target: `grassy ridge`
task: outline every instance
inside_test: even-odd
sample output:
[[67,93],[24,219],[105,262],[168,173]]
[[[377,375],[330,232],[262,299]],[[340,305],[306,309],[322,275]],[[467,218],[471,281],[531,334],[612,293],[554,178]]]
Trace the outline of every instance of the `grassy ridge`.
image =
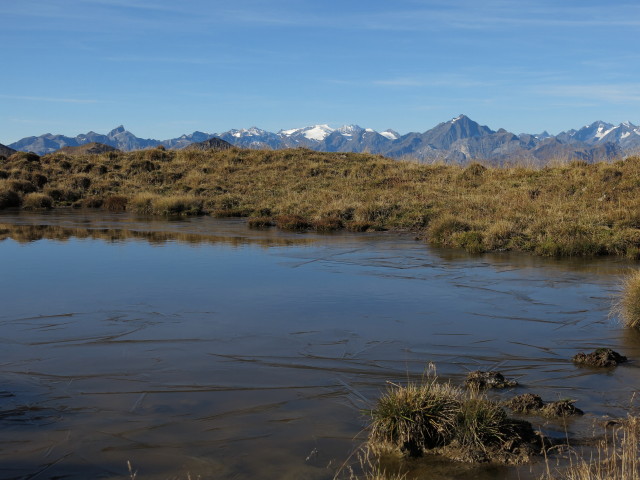
[[632,157],[613,163],[588,164],[579,162],[537,169],[520,166],[491,168],[475,163],[468,166],[425,165],[391,160],[376,155],[314,152],[304,149],[273,151],[240,150],[235,149],[219,152],[145,150],[126,153],[111,152],[95,155],[50,154],[42,157],[20,152],[0,162],[0,209],[19,206],[30,209],[64,206],[89,207],[156,215],[182,215],[247,216],[255,226],[275,224],[282,228],[329,230],[344,228],[356,231],[371,229],[401,229],[420,232],[432,245],[463,248],[471,252],[515,250],[550,256],[600,255],[609,254],[640,258],[640,157]]

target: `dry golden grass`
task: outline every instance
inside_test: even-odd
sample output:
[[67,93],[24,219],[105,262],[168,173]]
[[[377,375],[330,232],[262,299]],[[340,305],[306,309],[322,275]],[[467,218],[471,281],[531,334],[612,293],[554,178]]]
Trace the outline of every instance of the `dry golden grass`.
[[161,215],[196,215],[267,217],[276,224],[278,217],[295,216],[303,219],[298,228],[325,230],[340,228],[356,231],[375,229],[409,230],[424,233],[425,239],[435,245],[465,249],[471,252],[518,250],[549,256],[599,255],[609,254],[640,258],[640,157],[632,157],[613,163],[587,164],[583,162],[559,163],[542,169],[516,165],[497,168],[476,164],[464,167],[391,160],[375,155],[347,153],[326,153],[300,149],[273,151],[242,150],[234,148],[223,152],[150,150],[125,153],[109,152],[97,155],[72,155],[57,153],[39,157],[22,153],[15,154],[0,163],[0,208],[16,206],[16,196],[22,205],[27,194],[35,192],[51,196],[54,206],[97,207]]
[[640,271],[636,270],[625,277],[622,283],[622,290],[617,303],[614,309],[620,316],[624,324],[629,327],[636,328],[640,328]]
[[529,423],[508,418],[502,407],[496,402],[489,399],[486,394],[475,389],[463,389],[439,382],[433,368],[425,376],[420,383],[410,382],[405,385],[390,384],[387,390],[379,399],[370,413],[372,418],[369,431],[368,447],[375,453],[388,452],[401,452],[410,456],[420,456],[429,451],[436,451],[448,457],[474,462],[492,461],[500,463],[518,463],[529,459],[531,441],[538,440]]
[[588,459],[578,455],[574,456],[569,467],[554,472],[548,465],[547,474],[540,480],[636,480],[640,478],[640,417],[630,416],[611,430],[599,444],[595,455]]

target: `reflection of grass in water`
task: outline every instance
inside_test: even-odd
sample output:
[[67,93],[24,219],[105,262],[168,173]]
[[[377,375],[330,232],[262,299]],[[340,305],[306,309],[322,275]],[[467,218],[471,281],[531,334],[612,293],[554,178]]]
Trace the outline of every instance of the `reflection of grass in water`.
[[553,472],[547,460],[547,473],[540,480],[636,480],[640,478],[640,417],[630,415],[606,434],[604,439],[598,445],[596,453],[589,458],[583,458],[573,451],[570,467]]
[[221,236],[179,232],[163,231],[132,230],[116,228],[69,228],[56,225],[17,225],[5,223],[0,225],[0,241],[9,238],[21,243],[26,243],[44,239],[63,241],[72,238],[86,238],[99,239],[111,242],[115,242],[131,240],[144,240],[153,245],[160,245],[173,241],[194,245],[203,244],[226,244],[234,246],[249,244],[255,244],[267,246],[279,245],[281,246],[307,244],[313,243],[313,239],[301,237],[295,238],[254,238],[242,236]]
[[426,239],[437,245],[460,248],[473,252],[515,250],[550,256],[570,256],[612,254],[640,258],[640,156],[613,163],[559,163],[542,168],[513,165],[498,168],[476,164],[466,166],[427,164],[387,159],[377,155],[310,151],[306,149],[263,151],[232,148],[224,151],[161,151],[154,149],[124,153],[118,152],[73,155],[62,152],[39,156],[19,152],[4,160],[0,168],[0,208],[34,205],[32,194],[49,196],[54,207],[63,206],[102,208],[112,211],[135,211],[158,215],[188,215],[207,214],[219,217],[243,216],[298,219],[293,222],[280,221],[284,228],[307,228],[328,231],[340,228],[354,231],[392,229],[426,232]]

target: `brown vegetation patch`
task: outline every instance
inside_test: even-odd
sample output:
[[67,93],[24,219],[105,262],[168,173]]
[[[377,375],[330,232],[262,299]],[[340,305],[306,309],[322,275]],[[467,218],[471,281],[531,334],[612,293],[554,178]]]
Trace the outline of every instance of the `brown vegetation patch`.
[[575,400],[565,399],[552,402],[543,402],[540,396],[533,394],[524,394],[514,397],[503,404],[516,413],[525,414],[535,414],[550,417],[565,417],[570,416],[583,415],[584,411],[574,406]]
[[506,406],[516,413],[526,414],[540,411],[544,405],[543,401],[539,395],[529,393],[525,393],[514,397],[505,403]]
[[102,205],[106,210],[114,212],[122,212],[126,210],[128,202],[128,198],[124,196],[120,195],[111,195],[106,197]]
[[614,367],[621,363],[627,362],[627,357],[616,352],[609,348],[597,348],[594,352],[587,354],[580,352],[573,357],[573,362],[579,365],[602,368]]
[[540,411],[543,416],[552,417],[563,417],[583,415],[585,413],[580,409],[574,406],[575,400],[565,399],[557,401],[551,402],[544,405]]
[[469,372],[465,381],[465,386],[469,388],[473,388],[481,390],[488,389],[500,389],[514,387],[518,385],[517,381],[511,380],[507,380],[500,372],[492,371],[478,371]]
[[285,230],[297,230],[297,231],[310,229],[312,225],[310,221],[303,217],[299,215],[280,215],[275,218],[275,222],[277,227]]
[[252,217],[247,220],[247,223],[250,228],[265,228],[275,226],[275,223],[271,217],[265,216],[259,217]]
[[374,229],[374,225],[372,223],[368,222],[355,221],[351,221],[346,223],[346,229],[353,232],[365,232],[371,229]]
[[331,232],[340,230],[344,227],[343,223],[339,218],[331,217],[324,217],[319,219],[318,219],[311,222],[313,229],[319,232]]

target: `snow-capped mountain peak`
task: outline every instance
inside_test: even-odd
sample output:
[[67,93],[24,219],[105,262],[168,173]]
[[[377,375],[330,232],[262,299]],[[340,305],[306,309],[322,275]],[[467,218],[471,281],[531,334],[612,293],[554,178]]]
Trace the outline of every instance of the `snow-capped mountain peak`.
[[251,136],[262,136],[269,133],[261,129],[254,126],[247,129],[233,129],[228,132],[234,137],[239,138]]
[[279,135],[290,137],[295,136],[303,136],[310,140],[322,141],[335,130],[325,124],[321,125],[315,125],[302,128],[291,129],[287,130],[280,130]]
[[335,130],[338,132],[342,135],[345,136],[351,136],[360,132],[364,129],[357,125],[344,125]]

